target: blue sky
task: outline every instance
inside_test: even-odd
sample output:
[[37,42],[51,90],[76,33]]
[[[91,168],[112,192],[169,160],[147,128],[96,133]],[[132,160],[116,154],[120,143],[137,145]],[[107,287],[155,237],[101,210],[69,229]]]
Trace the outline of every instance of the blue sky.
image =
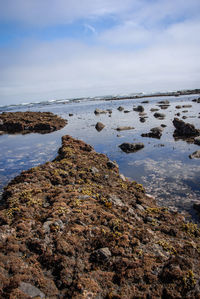
[[191,88],[199,88],[200,76],[200,0],[145,0],[56,0],[0,0],[0,105],[52,99],[113,94],[120,94],[143,91],[150,92]]

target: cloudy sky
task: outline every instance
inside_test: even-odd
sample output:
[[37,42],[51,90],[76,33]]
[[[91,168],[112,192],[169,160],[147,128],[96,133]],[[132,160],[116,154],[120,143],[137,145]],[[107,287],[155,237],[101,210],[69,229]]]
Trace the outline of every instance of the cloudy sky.
[[200,88],[200,0],[194,0],[56,0],[0,0],[0,105],[4,104],[87,96],[130,93],[143,91],[149,92],[195,88]]

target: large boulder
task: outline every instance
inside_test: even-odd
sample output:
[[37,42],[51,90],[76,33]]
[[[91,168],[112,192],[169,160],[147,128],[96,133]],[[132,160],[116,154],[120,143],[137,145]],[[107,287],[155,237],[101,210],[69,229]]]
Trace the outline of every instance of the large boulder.
[[198,136],[200,134],[200,130],[196,129],[195,126],[189,123],[187,123],[177,118],[174,118],[173,123],[173,124],[176,129],[174,132],[174,136],[183,136],[183,137]]

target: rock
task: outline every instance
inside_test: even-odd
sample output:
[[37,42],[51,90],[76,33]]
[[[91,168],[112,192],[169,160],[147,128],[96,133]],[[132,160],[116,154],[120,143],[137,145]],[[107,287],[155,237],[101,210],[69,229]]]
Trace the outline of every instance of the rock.
[[141,102],[144,104],[149,103],[149,101],[147,100]]
[[73,113],[69,113],[69,117],[72,117],[74,114]]
[[135,111],[138,112],[143,112],[144,111],[144,107],[140,105],[132,109]]
[[28,133],[32,132],[43,133],[47,133],[52,132],[58,130],[62,128],[67,124],[67,120],[63,119],[57,115],[54,114],[50,112],[34,112],[28,111],[26,112],[5,112],[1,114],[0,115],[0,131],[3,131],[7,133]]
[[194,203],[193,206],[194,209],[199,213],[200,213],[200,203]]
[[113,169],[117,167],[118,168],[119,167],[117,163],[114,161],[109,160],[107,163],[107,167],[110,169]]
[[162,127],[164,128],[168,126],[165,124],[161,124],[161,128]]
[[106,248],[101,248],[92,253],[90,258],[91,260],[91,261],[99,263],[103,263],[108,261],[112,255],[108,247],[104,247]]
[[200,103],[200,98],[196,99],[194,99],[191,101],[198,103]]
[[103,131],[103,129],[105,126],[103,123],[99,122],[98,121],[95,127],[98,132],[100,132],[102,129]]
[[31,297],[32,298],[46,298],[45,294],[42,292],[36,287],[29,283],[21,282],[19,286],[20,291],[21,291],[26,295]]
[[122,111],[124,110],[124,107],[120,106],[117,108],[117,110]]
[[91,169],[90,169],[93,174],[95,175],[95,174],[99,173],[99,170],[95,167],[91,167]]
[[200,157],[200,150],[198,150],[189,155],[189,158],[192,159],[199,159]]
[[119,126],[121,127],[117,127],[116,130],[119,131],[129,130],[134,129],[134,127],[126,126]]
[[156,128],[152,128],[149,133],[144,133],[140,135],[143,137],[148,137],[160,139],[161,138],[163,129],[160,127],[154,127]]
[[154,112],[154,116],[155,118],[164,119],[166,115],[165,114],[156,112],[155,114]]
[[110,114],[112,114],[112,110],[110,109],[105,110]]
[[5,133],[2,131],[0,131],[0,135],[3,135]]
[[195,126],[189,123],[185,123],[185,122],[177,118],[174,118],[173,123],[173,124],[176,129],[174,133],[174,136],[186,136],[184,137],[193,136],[198,136],[200,132],[200,130],[196,129]]
[[160,108],[164,110],[164,109],[168,109],[170,105],[159,105]]
[[123,143],[118,147],[122,148],[120,149],[127,153],[135,152],[143,148],[144,148],[144,144],[142,143]]
[[170,103],[168,100],[161,100],[163,101],[159,101],[158,104],[165,104],[166,105]]
[[146,118],[144,117],[140,117],[140,122],[144,123],[146,120]]
[[182,107],[181,105],[178,105],[174,108],[179,109],[183,108]]
[[128,113],[132,111],[129,110],[124,110],[124,113]]
[[183,116],[182,119],[187,119],[187,116]]
[[159,111],[159,109],[157,108],[151,108],[150,111],[153,112]]
[[113,195],[109,197],[109,201],[113,203],[114,205],[119,206],[121,207],[125,205],[121,200],[122,199],[120,199],[114,195]]
[[106,114],[107,112],[107,111],[96,108],[94,112],[96,114],[94,115],[102,114]]
[[182,108],[191,108],[193,106],[191,105],[183,105]]
[[198,145],[200,145],[200,136],[194,138],[194,143]]

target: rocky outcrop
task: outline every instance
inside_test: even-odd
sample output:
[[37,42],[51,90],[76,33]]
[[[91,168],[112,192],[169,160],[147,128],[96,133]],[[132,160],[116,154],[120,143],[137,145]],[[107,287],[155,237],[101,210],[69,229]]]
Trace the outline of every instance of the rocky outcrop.
[[32,112],[29,111],[25,112],[3,112],[0,116],[0,131],[2,131],[6,133],[30,133],[32,132],[47,133],[58,130],[62,128],[67,124],[67,120],[63,119],[57,115],[54,114],[50,112]]
[[200,268],[200,233],[198,228],[195,224],[185,221],[183,216],[176,213],[169,212],[166,208],[156,206],[155,200],[146,194],[142,185],[129,181],[124,177],[120,176],[117,166],[104,155],[96,153],[90,145],[74,139],[69,136],[63,136],[62,145],[56,160],[20,173],[4,190],[0,214],[0,298],[9,298],[97,298],[199,298],[200,294],[199,286]]
[[122,148],[120,149],[127,153],[135,152],[143,148],[144,148],[144,144],[142,143],[123,143],[118,147]]
[[200,134],[200,130],[196,129],[195,126],[189,123],[185,123],[185,122],[177,118],[174,118],[173,123],[173,124],[176,129],[174,132],[174,137],[178,136],[189,137],[194,137],[199,135]]

